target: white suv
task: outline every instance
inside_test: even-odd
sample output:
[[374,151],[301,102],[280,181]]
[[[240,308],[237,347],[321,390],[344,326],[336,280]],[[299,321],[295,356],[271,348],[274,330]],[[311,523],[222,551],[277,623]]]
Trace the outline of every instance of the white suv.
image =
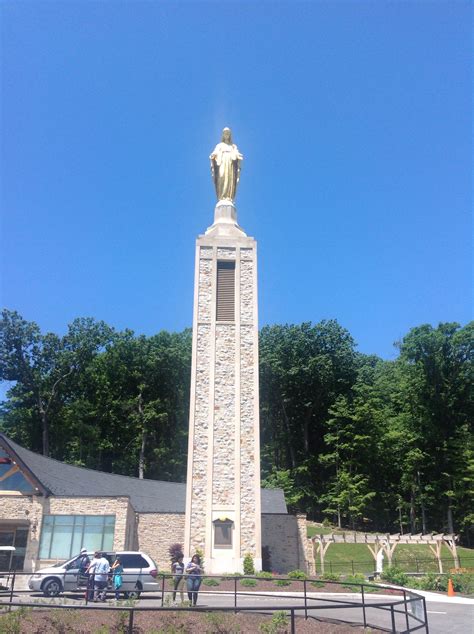
[[[162,589],[157,581],[158,568],[154,561],[146,553],[134,551],[125,551],[111,552],[105,551],[104,555],[112,565],[116,557],[120,558],[124,570],[123,575],[123,584],[119,591],[129,598],[138,598],[142,592],[158,592]],[[75,557],[67,561],[45,568],[41,569],[31,576],[28,583],[30,590],[43,592],[46,597],[57,597],[61,592],[70,592],[85,591],[88,578],[80,574],[79,563],[81,556],[77,554]],[[87,556],[92,559],[94,552],[88,552]]]

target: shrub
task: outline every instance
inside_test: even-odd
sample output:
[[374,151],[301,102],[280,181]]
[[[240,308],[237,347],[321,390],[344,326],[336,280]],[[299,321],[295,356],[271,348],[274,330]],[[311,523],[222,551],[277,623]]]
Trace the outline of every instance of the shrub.
[[311,580],[311,585],[313,585],[315,587],[324,587],[326,582],[318,580],[313,580],[312,582]]
[[218,580],[216,578],[210,577],[205,577],[203,580],[203,585],[208,586],[218,586],[220,585]]
[[358,592],[360,591],[360,586],[348,585],[351,584],[358,584],[365,583],[366,580],[364,575],[360,573],[355,573],[357,574],[345,576],[344,580],[343,587],[350,589],[351,591]]
[[60,634],[66,634],[75,630],[75,625],[78,625],[78,621],[80,620],[80,615],[72,609],[60,609],[58,610],[53,610],[48,617],[50,622],[51,630]]
[[[228,612],[224,613],[210,612],[203,615],[202,620],[204,620],[203,626],[200,631],[211,634],[236,634],[241,631],[239,624],[235,621],[235,617],[230,615]],[[172,634],[177,633],[183,634],[189,631],[184,624],[180,623],[178,627],[172,629],[160,630],[155,633],[157,634]]]
[[[453,583],[453,587],[456,592],[460,592],[464,594],[474,594],[474,574],[452,574],[451,577]],[[447,586],[447,579],[446,581],[446,588]]]
[[325,580],[326,581],[336,582],[340,581],[340,574],[326,573],[321,575],[321,579]]
[[277,579],[275,582],[277,586],[289,586],[291,583],[292,582],[286,579]]
[[283,611],[278,611],[274,613],[274,615],[269,623],[264,623],[260,625],[260,631],[265,634],[278,634],[287,632],[288,626],[288,621],[286,613]]
[[395,566],[388,566],[381,575],[382,580],[392,584],[402,586],[406,586],[408,582],[408,576],[399,568]]
[[211,632],[215,633],[228,632],[228,630],[226,627],[226,619],[227,615],[225,614],[214,612],[204,614],[204,619],[210,629],[206,628],[206,632]]
[[115,631],[120,634],[124,634],[128,631],[128,627],[129,613],[126,611],[119,611],[115,613]]
[[31,610],[23,607],[21,607],[16,610],[0,616],[0,632],[4,632],[10,634],[20,634],[24,621],[25,615]]
[[265,579],[273,579],[273,576],[271,572],[263,571],[256,573],[256,575],[258,578]]
[[447,591],[447,585],[448,581],[446,577],[442,575],[434,573],[430,573],[425,576],[420,578],[414,578],[409,580],[408,583],[410,587],[414,587],[418,589],[430,591]]
[[307,576],[305,572],[299,569],[288,572],[287,576],[292,579],[302,580],[306,580]]
[[254,561],[252,556],[250,553],[246,553],[244,557],[243,566],[244,574],[247,575],[254,575],[255,573]]
[[172,561],[177,561],[179,558],[184,556],[183,553],[183,548],[182,544],[176,543],[172,543],[174,544],[171,544],[168,550],[170,557]]
[[257,585],[257,580],[250,578],[243,578],[240,580],[240,584],[245,587],[253,587]]
[[422,577],[410,579],[408,583],[410,587],[423,590],[447,592],[449,576],[451,577],[453,584],[454,591],[466,594],[474,594],[474,574],[461,574],[445,575],[438,573],[430,573]]

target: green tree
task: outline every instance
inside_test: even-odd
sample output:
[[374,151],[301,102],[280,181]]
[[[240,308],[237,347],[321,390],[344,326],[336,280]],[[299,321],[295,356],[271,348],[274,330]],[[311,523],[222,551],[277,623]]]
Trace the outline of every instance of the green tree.
[[466,520],[472,508],[472,476],[468,466],[472,455],[472,421],[474,417],[473,382],[474,321],[464,327],[456,323],[442,323],[436,328],[426,325],[413,328],[399,344],[400,354],[399,362],[402,368],[405,391],[405,411],[410,418],[411,428],[417,439],[418,458],[416,468],[412,470],[412,507],[416,495],[422,488],[419,478],[430,486],[421,499],[430,507],[433,524],[452,532],[466,526]]
[[349,391],[356,374],[356,357],[354,340],[336,321],[324,321],[318,324],[305,323],[298,325],[264,327],[260,334],[260,380],[262,459],[264,482],[271,485],[280,479],[295,483],[292,491],[286,491],[292,500],[298,500],[298,506],[314,513],[317,502],[317,491],[320,472],[317,455],[324,442],[324,427],[330,408],[339,395]]
[[0,379],[16,383],[10,390],[12,411],[7,409],[4,416],[4,426],[15,436],[29,440],[28,445],[37,448],[38,431],[41,430],[41,447],[43,455],[50,455],[51,426],[54,422],[56,412],[67,392],[67,381],[83,369],[106,343],[111,339],[113,331],[102,322],[97,322],[92,319],[77,319],[69,326],[67,334],[62,337],[49,333],[42,335],[36,323],[26,321],[15,311],[3,310],[0,322]]

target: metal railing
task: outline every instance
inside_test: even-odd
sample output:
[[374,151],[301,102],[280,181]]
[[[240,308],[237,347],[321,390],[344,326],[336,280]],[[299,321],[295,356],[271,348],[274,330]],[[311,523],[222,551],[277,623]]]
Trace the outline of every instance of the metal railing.
[[[343,609],[359,610],[361,619],[353,622],[368,627],[374,627],[388,632],[408,634],[412,632],[423,631],[429,634],[427,611],[425,598],[409,590],[390,588],[390,591],[399,591],[399,597],[393,599],[368,601],[367,594],[377,590],[382,592],[387,589],[380,585],[361,583],[328,581],[316,578],[300,579],[281,577],[270,579],[254,576],[203,575],[203,579],[220,579],[231,582],[232,590],[198,590],[198,595],[213,595],[233,597],[232,606],[172,606],[166,605],[166,595],[178,592],[172,583],[174,576],[169,574],[159,574],[161,590],[158,595],[146,592],[148,597],[161,599],[161,606],[113,605],[100,605],[87,603],[87,593],[80,605],[72,602],[39,604],[37,602],[14,600],[15,596],[33,592],[15,588],[18,578],[25,576],[32,577],[31,573],[16,572],[8,573],[0,573],[0,576],[9,575],[10,587],[6,590],[0,591],[0,610],[22,607],[36,609],[103,610],[128,613],[127,633],[133,634],[136,614],[150,612],[186,612],[263,613],[285,612],[289,614],[291,634],[297,633],[297,617],[311,618],[314,612]],[[301,592],[287,592],[275,594],[253,590],[238,590],[237,585],[242,579],[252,579],[257,582],[274,581],[282,581],[300,585]],[[312,584],[349,587],[355,592],[359,591],[359,596],[335,598],[333,593],[327,597],[316,589],[308,591],[308,586]],[[366,614],[370,610],[375,610],[388,615],[388,623],[381,624],[371,622]],[[278,604],[243,605],[242,601],[250,597],[255,597],[279,600]],[[137,577],[137,573],[123,573],[123,577],[130,576]]]

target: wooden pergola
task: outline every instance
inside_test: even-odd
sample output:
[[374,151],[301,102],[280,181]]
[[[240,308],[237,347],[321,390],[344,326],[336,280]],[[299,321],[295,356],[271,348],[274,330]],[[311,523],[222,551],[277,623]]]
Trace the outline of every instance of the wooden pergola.
[[394,552],[398,544],[426,544],[436,557],[440,574],[444,572],[441,556],[442,544],[446,545],[453,557],[455,568],[459,568],[459,562],[456,544],[459,536],[452,534],[384,534],[374,534],[351,532],[345,533],[335,533],[328,535],[318,534],[312,537],[313,551],[316,546],[316,554],[319,554],[321,573],[324,573],[324,562],[326,553],[330,545],[336,543],[365,544],[376,562],[378,554],[382,550],[387,557],[390,566],[391,565]]

